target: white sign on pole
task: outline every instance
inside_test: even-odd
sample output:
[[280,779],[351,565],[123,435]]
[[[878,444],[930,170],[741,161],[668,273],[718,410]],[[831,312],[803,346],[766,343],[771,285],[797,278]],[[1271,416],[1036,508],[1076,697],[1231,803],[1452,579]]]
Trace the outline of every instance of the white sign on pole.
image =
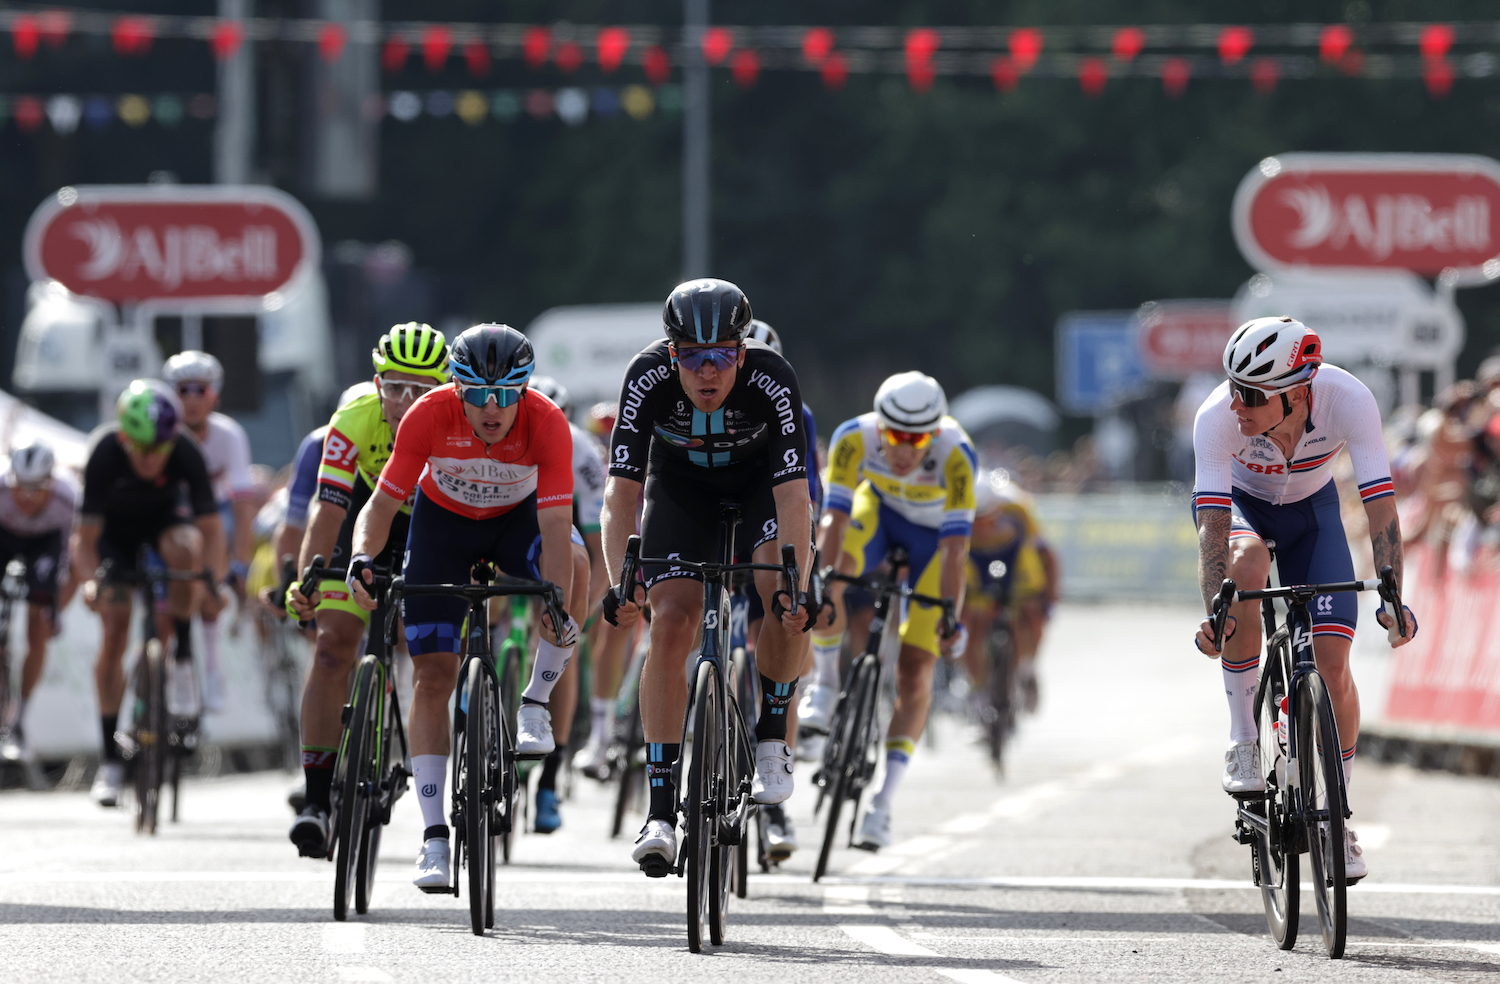
[[556,379],[567,388],[575,406],[581,410],[594,402],[618,400],[627,364],[644,348],[663,337],[662,304],[590,305],[552,308],[542,313],[525,330],[536,354],[538,372]]

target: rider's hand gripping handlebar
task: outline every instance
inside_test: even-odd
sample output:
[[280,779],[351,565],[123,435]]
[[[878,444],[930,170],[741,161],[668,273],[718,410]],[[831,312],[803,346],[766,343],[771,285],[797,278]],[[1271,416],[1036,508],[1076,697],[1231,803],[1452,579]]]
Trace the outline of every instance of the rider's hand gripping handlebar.
[[620,583],[608,590],[603,601],[603,613],[605,618],[611,625],[618,626],[617,613],[620,606],[628,601],[633,601],[633,593],[640,568],[639,560],[641,547],[641,537],[633,534],[628,539],[622,563]]
[[1379,572],[1380,585],[1378,591],[1382,601],[1382,609],[1393,622],[1387,629],[1388,641],[1393,645],[1406,635],[1406,623],[1405,610],[1399,594],[1392,565],[1384,565]]
[[[783,544],[781,550],[782,565],[786,588],[777,590],[772,596],[772,612],[779,619],[785,614],[790,613],[794,618],[798,613],[800,608],[810,608],[816,611],[808,593],[800,590],[800,573],[797,566],[795,547],[791,544]],[[805,619],[803,632],[810,631],[816,617]],[[782,597],[786,598],[787,604],[783,604]]]
[[[326,568],[326,558],[321,554],[316,554],[305,572],[298,589],[304,597],[309,598],[318,590],[319,585],[323,579]],[[299,627],[306,628],[312,624],[311,620],[299,620]]]
[[1226,624],[1229,617],[1229,609],[1237,589],[1235,583],[1232,579],[1225,579],[1222,583],[1220,591],[1213,603],[1211,615],[1214,629],[1213,637],[1214,651],[1210,656],[1216,656],[1222,649]]

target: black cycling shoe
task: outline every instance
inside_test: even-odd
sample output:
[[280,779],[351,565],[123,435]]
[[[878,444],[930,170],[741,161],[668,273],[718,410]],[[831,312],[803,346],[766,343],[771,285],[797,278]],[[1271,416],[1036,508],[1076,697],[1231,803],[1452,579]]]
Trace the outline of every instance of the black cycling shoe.
[[330,820],[328,811],[316,805],[305,805],[289,831],[289,838],[298,848],[300,856],[314,858],[326,858],[328,854],[328,847],[330,828]]

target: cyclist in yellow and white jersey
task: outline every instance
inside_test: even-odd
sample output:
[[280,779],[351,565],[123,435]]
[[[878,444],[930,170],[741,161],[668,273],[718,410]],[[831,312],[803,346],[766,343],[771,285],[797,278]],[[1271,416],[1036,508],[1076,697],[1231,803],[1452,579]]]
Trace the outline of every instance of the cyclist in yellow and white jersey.
[[[824,516],[818,534],[820,557],[834,560],[840,573],[858,575],[880,564],[891,545],[904,545],[911,561],[904,580],[920,593],[952,600],[961,607],[975,503],[974,482],[978,459],[967,434],[947,412],[947,400],[937,380],[918,372],[905,372],[886,379],[875,396],[874,411],[845,422],[833,432]],[[883,784],[862,815],[854,844],[872,850],[889,845],[890,801],[926,724],[934,666],[939,653],[962,655],[966,634],[957,620],[942,626],[942,609],[913,603],[900,625],[901,650],[896,672],[897,698],[886,742],[886,766]],[[839,651],[846,622],[842,582],[833,582],[827,592],[836,609],[832,626],[818,625],[813,634],[817,678],[798,707],[802,726],[826,733],[839,690]]]

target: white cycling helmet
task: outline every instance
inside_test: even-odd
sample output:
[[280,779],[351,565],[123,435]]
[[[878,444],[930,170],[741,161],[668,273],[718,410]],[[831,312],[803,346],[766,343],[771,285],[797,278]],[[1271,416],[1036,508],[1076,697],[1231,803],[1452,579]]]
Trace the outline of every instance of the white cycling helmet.
[[933,378],[916,370],[892,375],[881,384],[874,399],[874,409],[881,424],[890,429],[911,432],[932,432],[940,429],[942,420],[948,410],[945,394],[940,384]]
[[199,381],[205,383],[216,392],[222,388],[223,369],[219,359],[205,352],[190,350],[181,352],[167,360],[163,369],[163,379],[174,386],[180,382],[189,381]]
[[[1232,384],[1257,390],[1268,396],[1281,394],[1311,380],[1322,363],[1321,343],[1317,334],[1291,317],[1265,317],[1252,320],[1239,327],[1230,338],[1223,355],[1223,367]],[[1247,399],[1246,404],[1261,405],[1264,401],[1253,402]]]
[[12,450],[5,479],[7,485],[13,487],[19,485],[36,485],[51,479],[54,466],[54,453],[47,444],[36,440]]
[[752,319],[745,338],[757,340],[765,344],[779,355],[784,355],[781,341],[777,332],[765,322],[758,319]]

